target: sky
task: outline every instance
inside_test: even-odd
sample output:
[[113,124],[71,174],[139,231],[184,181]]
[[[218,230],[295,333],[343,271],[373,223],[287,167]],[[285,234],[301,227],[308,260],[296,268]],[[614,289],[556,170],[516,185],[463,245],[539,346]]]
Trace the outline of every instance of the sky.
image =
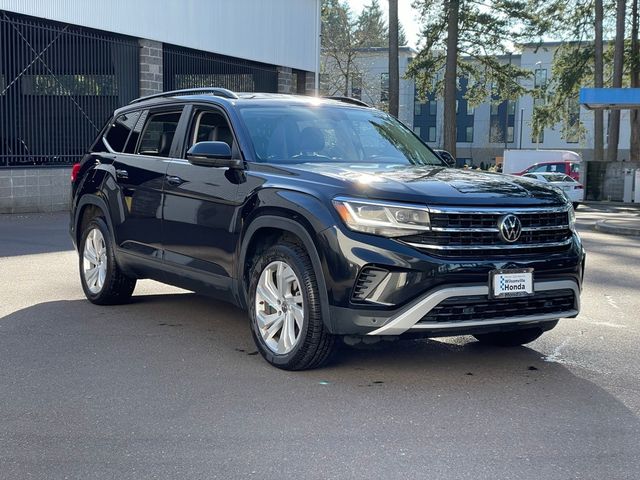
[[[417,13],[412,7],[413,0],[398,0],[398,15],[400,23],[403,25],[409,45],[415,48],[417,44],[419,29],[419,24],[417,18]],[[364,6],[370,4],[372,0],[347,0],[347,2],[350,6],[352,11],[357,15],[361,12]],[[387,17],[388,4],[386,0],[380,0],[379,2],[382,9],[385,13],[385,17]]]

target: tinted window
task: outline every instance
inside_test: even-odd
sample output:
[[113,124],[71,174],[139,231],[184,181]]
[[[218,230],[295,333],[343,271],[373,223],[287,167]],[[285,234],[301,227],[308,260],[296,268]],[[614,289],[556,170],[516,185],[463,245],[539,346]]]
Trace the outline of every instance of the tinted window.
[[139,118],[140,112],[131,112],[117,117],[113,122],[106,134],[106,139],[110,147],[117,152],[124,152],[127,141],[131,132],[134,128]]
[[409,130],[391,116],[378,111],[326,106],[296,106],[258,107],[243,107],[240,111],[247,127],[259,161],[273,163],[334,162],[382,163],[390,164],[436,165],[442,166],[443,162],[431,151]]
[[194,135],[192,138],[192,144],[204,141],[221,141],[226,143],[233,149],[233,136],[230,128],[225,118],[220,112],[210,111],[201,112],[196,113],[194,128]]
[[139,154],[155,156],[168,157],[170,152],[171,146],[181,113],[179,112],[161,112],[163,113],[150,114],[144,129],[138,150]]
[[571,166],[571,172],[574,173],[578,173],[580,168],[580,164],[576,163],[572,163]]

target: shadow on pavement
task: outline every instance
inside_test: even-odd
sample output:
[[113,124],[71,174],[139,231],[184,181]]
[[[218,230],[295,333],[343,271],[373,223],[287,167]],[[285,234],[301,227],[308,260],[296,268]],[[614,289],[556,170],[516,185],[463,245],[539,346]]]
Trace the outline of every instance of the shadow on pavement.
[[0,257],[4,257],[64,251],[68,251],[74,248],[68,232],[69,224],[69,212],[58,212],[46,214],[28,214],[0,215]]
[[[0,319],[0,458],[4,459],[3,473],[14,479],[27,472],[36,477],[78,476],[108,478],[136,478],[142,470],[146,477],[183,478],[215,474],[220,478],[236,478],[260,471],[260,478],[401,478],[445,478],[627,478],[638,469],[640,426],[639,418],[610,393],[562,365],[544,362],[533,348],[493,349],[476,343],[422,340],[384,342],[364,349],[343,348],[329,367],[308,372],[284,372],[268,366],[255,350],[244,313],[232,306],[191,294],[136,296],[132,304],[100,308],[83,300],[47,302],[24,309]],[[265,463],[265,444],[280,460]]]

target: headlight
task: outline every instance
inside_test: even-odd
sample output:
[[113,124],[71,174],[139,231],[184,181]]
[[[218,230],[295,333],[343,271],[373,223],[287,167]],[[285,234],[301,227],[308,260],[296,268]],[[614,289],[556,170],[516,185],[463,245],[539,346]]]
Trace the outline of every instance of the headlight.
[[352,230],[384,236],[391,237],[411,235],[430,230],[430,220],[427,208],[416,205],[410,205],[345,198],[336,198],[332,202],[339,215],[348,228]]
[[575,227],[576,219],[575,211],[572,204],[570,202],[568,206],[569,210],[568,211],[569,227],[571,231],[575,231]]

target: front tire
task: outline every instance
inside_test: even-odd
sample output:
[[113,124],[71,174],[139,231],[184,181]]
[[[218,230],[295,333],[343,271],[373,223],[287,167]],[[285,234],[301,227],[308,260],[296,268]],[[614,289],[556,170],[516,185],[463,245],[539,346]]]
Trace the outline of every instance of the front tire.
[[327,331],[322,318],[319,291],[315,272],[307,252],[299,245],[287,242],[282,242],[270,248],[259,257],[252,267],[249,285],[249,313],[251,329],[256,346],[266,361],[276,367],[287,370],[302,370],[316,368],[326,363],[335,347],[335,337]]
[[128,277],[121,271],[116,262],[115,255],[110,233],[104,219],[100,217],[95,217],[89,221],[83,230],[79,247],[79,264],[81,283],[84,293],[88,300],[95,304],[102,305],[109,305],[125,303],[130,299],[136,284],[136,279]]

